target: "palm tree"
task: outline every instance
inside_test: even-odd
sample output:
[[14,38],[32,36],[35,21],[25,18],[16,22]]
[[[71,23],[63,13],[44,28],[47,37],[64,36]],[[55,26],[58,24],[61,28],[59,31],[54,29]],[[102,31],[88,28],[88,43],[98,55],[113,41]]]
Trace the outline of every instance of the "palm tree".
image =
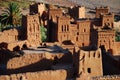
[[9,3],[8,7],[1,16],[0,20],[2,24],[7,25],[9,25],[13,27],[19,25],[20,25],[21,12],[19,7],[18,4],[12,2],[10,3]]

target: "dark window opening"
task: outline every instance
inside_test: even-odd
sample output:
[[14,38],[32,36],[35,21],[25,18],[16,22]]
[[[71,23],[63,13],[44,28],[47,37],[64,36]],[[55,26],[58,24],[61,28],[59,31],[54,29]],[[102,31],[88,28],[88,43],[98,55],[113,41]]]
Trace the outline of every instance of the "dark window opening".
[[69,31],[69,26],[67,24],[67,31]]
[[98,54],[98,58],[100,58],[100,54]]
[[91,68],[87,68],[87,72],[90,73],[91,73]]
[[84,32],[86,32],[86,29],[84,29]]
[[83,48],[84,47],[84,43],[82,43]]
[[62,33],[63,31],[63,25],[62,27]]
[[76,37],[76,41],[78,41],[78,37]]
[[95,57],[95,53],[94,52],[93,57]]
[[66,31],[66,26],[64,26],[64,31]]

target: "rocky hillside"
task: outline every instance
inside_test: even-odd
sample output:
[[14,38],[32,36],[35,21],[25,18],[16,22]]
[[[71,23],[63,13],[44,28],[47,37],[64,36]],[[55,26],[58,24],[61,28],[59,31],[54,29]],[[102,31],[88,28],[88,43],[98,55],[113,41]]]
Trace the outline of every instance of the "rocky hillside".
[[92,8],[99,6],[108,6],[113,10],[114,8],[114,11],[119,11],[120,13],[120,0],[67,0],[70,1],[79,5],[83,5],[87,7]]
[[80,5],[82,5],[87,7],[88,8],[92,8],[93,9],[98,6],[109,6],[110,7],[112,12],[120,12],[120,0],[29,0],[32,1],[43,2],[47,3],[56,4],[68,6],[73,5],[77,5],[75,4]]

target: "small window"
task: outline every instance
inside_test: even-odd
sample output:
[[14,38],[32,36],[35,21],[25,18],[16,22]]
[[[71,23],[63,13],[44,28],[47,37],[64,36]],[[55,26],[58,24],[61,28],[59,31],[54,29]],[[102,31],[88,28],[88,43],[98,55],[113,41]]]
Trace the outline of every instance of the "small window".
[[66,26],[64,26],[64,31],[66,31]]
[[84,32],[86,32],[86,29],[84,29]]
[[104,42],[106,42],[105,39]]
[[83,48],[84,47],[84,43],[82,43]]
[[63,31],[63,25],[62,27],[62,33]]
[[69,31],[69,26],[67,24],[67,31]]
[[79,29],[79,25],[78,24],[77,29]]
[[100,54],[98,54],[98,58],[100,58]]
[[87,68],[87,72],[90,73],[91,73],[91,68]]
[[76,37],[76,41],[78,41],[78,37]]
[[95,51],[93,54],[93,57],[95,57]]

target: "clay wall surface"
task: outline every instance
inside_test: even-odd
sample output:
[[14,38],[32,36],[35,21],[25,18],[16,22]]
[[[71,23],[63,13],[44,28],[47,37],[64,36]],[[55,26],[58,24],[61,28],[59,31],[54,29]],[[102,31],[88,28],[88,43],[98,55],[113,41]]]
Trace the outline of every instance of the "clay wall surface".
[[66,80],[67,74],[68,73],[64,70],[57,70],[51,71],[53,70],[47,70],[49,71],[44,71],[32,72],[22,73],[16,74],[6,75],[0,76],[0,80]]
[[38,15],[37,14],[35,15],[26,15],[21,18],[23,19],[22,26],[24,27],[25,31],[25,36],[24,34],[25,37],[31,45],[32,46],[38,46],[40,44],[41,40],[40,29],[40,25]]
[[79,60],[79,69],[78,73],[82,75],[83,74],[85,74],[89,76],[89,77],[98,76],[102,76],[103,75],[102,62],[102,57],[101,50],[99,49],[95,51],[86,51],[80,50],[80,51],[79,55],[80,53],[79,57],[80,55]]
[[120,32],[120,21],[116,22],[114,22],[114,28]]
[[11,30],[6,30],[0,33],[0,43],[3,42],[10,43],[8,42],[13,42],[18,40],[18,33],[17,29],[9,29]]
[[92,80],[119,80],[120,79],[120,75],[109,75],[107,76],[94,77],[90,79]]
[[96,10],[96,18],[100,18],[100,14],[102,13],[103,14],[109,13],[109,7],[99,7],[101,8],[97,7]]
[[77,19],[81,18],[85,18],[85,7],[81,6],[73,6],[75,7],[71,7],[69,10],[69,13],[72,18]]
[[67,54],[64,55],[63,53],[54,54],[46,53],[41,54],[43,53],[39,54],[26,54],[20,57],[18,57],[11,59],[7,62],[7,73],[10,74],[17,73],[30,72],[39,71],[49,69],[51,69],[51,67],[53,64],[62,63],[67,63],[71,61],[73,59],[70,59],[70,54],[65,53]]
[[66,17],[62,16],[64,17],[59,17],[58,20],[58,28],[57,32],[58,30],[57,36],[57,40],[60,42],[67,40],[70,40],[70,18],[68,17]]
[[48,18],[48,22],[47,31],[47,35],[48,41],[55,42],[56,41],[57,33],[57,17],[59,17],[63,16],[62,11],[61,9],[49,9],[48,12],[48,16],[49,14]]
[[18,46],[20,51],[21,50],[24,44],[29,45],[25,43],[27,43],[27,40],[22,40],[24,41],[17,41],[9,43],[8,44],[8,49],[11,51],[15,51]]
[[[76,36],[72,36],[75,37],[76,37],[76,41],[75,41],[80,47],[85,46],[89,46],[90,42],[90,32],[91,22],[88,20],[80,20],[82,21],[78,21],[77,24],[77,30],[79,31],[76,32]],[[71,31],[71,33],[72,33],[72,32]]]
[[107,13],[109,14],[105,14],[101,15],[102,23],[102,27],[104,27],[108,26],[109,28],[113,28],[114,22],[114,14],[112,13]]
[[85,7],[81,7],[77,8],[79,9],[79,16],[78,14],[79,17],[77,18],[85,18]]
[[101,31],[98,31],[98,47],[101,47],[99,46],[104,45],[106,50],[107,51],[111,51],[109,52],[114,53],[115,49],[114,51],[115,43],[115,31],[113,30],[105,30]]
[[40,16],[44,13],[42,12],[45,11],[45,4],[41,3],[34,3],[36,4],[31,4],[30,7],[30,14],[39,14]]
[[63,14],[62,15],[62,10],[60,9],[49,9],[49,20],[52,20],[53,22],[57,22],[57,17],[61,17]]
[[116,53],[112,55],[120,55],[120,42],[115,42],[115,46],[117,46],[113,49],[117,50],[114,52]]

